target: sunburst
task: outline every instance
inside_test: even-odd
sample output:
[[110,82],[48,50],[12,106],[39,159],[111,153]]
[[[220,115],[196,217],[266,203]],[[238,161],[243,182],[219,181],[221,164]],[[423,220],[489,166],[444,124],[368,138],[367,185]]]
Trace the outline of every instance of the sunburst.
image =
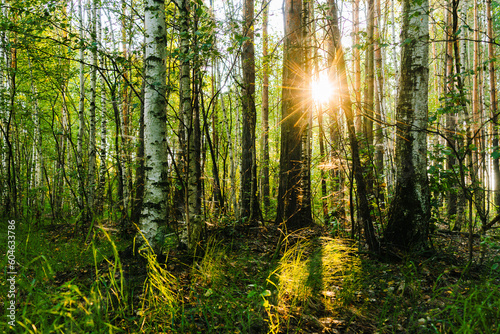
[[318,103],[326,103],[330,101],[330,99],[334,96],[335,92],[335,87],[328,77],[327,73],[321,72],[318,78],[312,82],[311,87],[312,99]]

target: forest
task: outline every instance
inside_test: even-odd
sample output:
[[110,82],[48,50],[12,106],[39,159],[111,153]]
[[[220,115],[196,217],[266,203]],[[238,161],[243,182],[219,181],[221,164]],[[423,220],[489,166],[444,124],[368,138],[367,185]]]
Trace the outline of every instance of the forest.
[[500,49],[500,2],[496,0],[86,0],[3,0],[0,6],[0,226],[1,262],[0,299],[3,309],[0,333],[500,333],[500,163],[497,53]]

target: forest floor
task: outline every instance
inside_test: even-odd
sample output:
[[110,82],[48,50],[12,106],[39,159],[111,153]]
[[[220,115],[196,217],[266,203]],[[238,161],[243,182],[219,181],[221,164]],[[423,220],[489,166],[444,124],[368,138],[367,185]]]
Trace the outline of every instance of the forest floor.
[[[91,241],[74,238],[74,225],[62,224],[30,229],[18,236],[17,314],[15,327],[9,328],[4,316],[0,321],[0,332],[39,333],[327,333],[500,333],[500,242],[492,237],[474,238],[474,260],[471,265],[468,260],[468,240],[466,234],[454,234],[443,231],[431,235],[435,253],[411,258],[399,254],[400,260],[387,262],[378,260],[359,250],[357,243],[341,235],[333,236],[326,227],[313,227],[296,232],[281,241],[281,247],[277,252],[281,231],[272,224],[253,227],[228,224],[209,228],[207,245],[193,258],[179,248],[166,249],[165,258],[126,254],[129,243],[117,237],[115,226],[100,227]],[[7,303],[8,283],[4,279],[0,284],[0,303]]]

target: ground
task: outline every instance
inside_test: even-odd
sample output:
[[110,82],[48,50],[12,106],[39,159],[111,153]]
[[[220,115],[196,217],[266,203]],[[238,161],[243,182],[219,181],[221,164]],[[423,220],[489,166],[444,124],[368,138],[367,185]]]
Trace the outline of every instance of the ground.
[[[257,226],[239,226],[228,221],[213,227],[207,231],[207,242],[193,258],[167,238],[163,256],[158,257],[139,255],[130,251],[130,242],[121,239],[113,226],[100,227],[91,241],[75,237],[73,224],[53,224],[19,237],[17,291],[18,305],[15,332],[24,333],[66,332],[185,333],[453,333],[500,333],[500,289],[499,246],[493,236],[474,239],[474,262],[468,263],[468,235],[436,231],[432,236],[433,252],[420,257],[410,257],[400,253],[390,261],[382,261],[365,252],[363,246],[341,234],[334,235],[327,227],[308,228],[284,238],[279,228],[271,223]],[[5,303],[7,284],[4,279],[1,283],[0,302]],[[0,330],[6,330],[6,319],[0,319]]]

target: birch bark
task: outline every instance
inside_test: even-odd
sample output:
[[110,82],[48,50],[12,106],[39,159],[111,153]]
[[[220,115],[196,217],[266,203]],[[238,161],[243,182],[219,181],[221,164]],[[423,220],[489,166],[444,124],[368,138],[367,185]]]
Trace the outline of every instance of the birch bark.
[[403,22],[401,38],[402,43],[401,52],[401,69],[396,110],[397,129],[396,150],[396,177],[395,196],[389,208],[388,224],[384,234],[386,242],[403,249],[414,250],[427,248],[428,222],[430,215],[430,201],[427,177],[427,137],[426,130],[428,118],[428,46],[429,36],[428,19],[429,1],[403,0]]
[[159,225],[165,223],[167,218],[167,209],[166,205],[167,193],[167,160],[166,137],[166,102],[165,98],[166,88],[166,41],[165,18],[165,5],[163,0],[145,0],[145,67],[144,126],[144,141],[145,163],[146,167],[144,200],[140,222],[142,232],[154,250],[157,246],[155,238],[157,234]]

